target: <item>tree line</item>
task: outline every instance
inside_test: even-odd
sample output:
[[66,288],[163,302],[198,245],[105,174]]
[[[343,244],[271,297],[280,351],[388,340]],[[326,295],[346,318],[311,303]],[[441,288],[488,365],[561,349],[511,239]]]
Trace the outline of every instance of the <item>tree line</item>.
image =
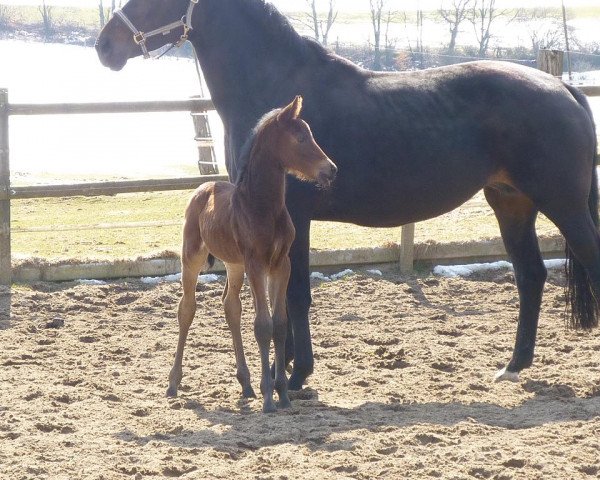
[[[565,39],[560,12],[555,9],[539,7],[531,9],[502,9],[497,7],[497,0],[439,0],[441,6],[435,11],[424,11],[419,8],[413,11],[400,11],[393,7],[398,0],[360,0],[367,9],[371,32],[369,45],[341,45],[331,40],[332,30],[339,18],[339,0],[302,0],[300,12],[290,15],[292,21],[322,44],[329,47],[363,65],[376,70],[406,68],[420,68],[440,63],[441,54],[447,58],[457,55],[485,58],[490,55],[493,44],[492,40],[499,29],[512,22],[526,22],[530,43],[527,55],[535,57],[539,48],[562,48]],[[444,46],[436,50],[437,58],[429,62],[425,60],[432,52],[427,50],[423,40],[425,33],[425,19],[444,25],[447,36]],[[116,9],[121,7],[122,0],[97,0],[97,19],[90,33],[92,35],[108,21]],[[41,23],[41,30],[44,38],[49,39],[55,34],[54,7],[41,0],[38,6]],[[390,25],[403,24],[413,32],[405,48],[408,52],[408,60],[396,51],[398,39],[393,36]],[[477,42],[471,47],[457,47],[460,33],[470,28]],[[5,27],[9,20],[12,7],[0,5],[0,28]],[[594,53],[600,53],[600,43],[586,49]],[[581,51],[587,46],[578,45]],[[501,56],[495,50],[493,56]]]
[[[41,0],[37,7],[40,17],[43,35],[46,39],[50,39],[56,31],[56,27],[54,15],[55,11],[55,7],[47,3],[46,0]],[[98,4],[97,8],[98,14],[98,24],[99,28],[103,27],[113,14],[116,9],[121,7],[123,1],[121,0],[107,0],[105,5],[104,0],[98,0]],[[0,28],[4,28],[8,26],[15,8],[7,5],[0,5]]]
[[[499,9],[496,0],[440,0],[440,7],[434,11],[424,11],[418,8],[414,12],[400,11],[392,7],[394,0],[362,0],[368,8],[371,27],[371,41],[372,59],[367,66],[377,70],[394,67],[393,52],[399,40],[390,34],[390,25],[394,23],[402,23],[406,26],[412,26],[416,33],[414,38],[408,38],[408,49],[411,54],[422,59],[426,49],[423,42],[424,30],[424,20],[428,19],[446,25],[447,39],[445,46],[438,52],[450,57],[461,53],[482,58],[489,57],[492,44],[491,41],[499,29],[515,21],[526,22],[532,55],[536,56],[540,48],[562,48],[565,38],[562,17],[556,9],[541,7],[526,10],[521,8],[511,9]],[[316,40],[326,46],[331,46],[331,31],[338,17],[338,2],[334,0],[304,0],[305,10],[292,19],[307,29]],[[457,41],[461,30],[471,28],[476,40],[475,50],[458,52]],[[600,45],[592,45],[593,52],[600,50]]]

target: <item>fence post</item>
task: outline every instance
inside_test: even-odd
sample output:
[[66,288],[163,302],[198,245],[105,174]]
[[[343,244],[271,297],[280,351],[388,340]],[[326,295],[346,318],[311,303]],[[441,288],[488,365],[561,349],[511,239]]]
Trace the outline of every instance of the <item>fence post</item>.
[[413,223],[402,226],[401,233],[400,258],[400,272],[403,274],[409,274],[413,272],[414,258],[414,244],[415,224]]
[[8,130],[9,116],[8,89],[0,89],[0,285],[11,286],[11,246],[10,223],[10,177],[9,154],[9,134]]
[[537,62],[537,68],[558,78],[562,78],[564,59],[564,52],[559,50],[550,50],[540,49],[538,53]]

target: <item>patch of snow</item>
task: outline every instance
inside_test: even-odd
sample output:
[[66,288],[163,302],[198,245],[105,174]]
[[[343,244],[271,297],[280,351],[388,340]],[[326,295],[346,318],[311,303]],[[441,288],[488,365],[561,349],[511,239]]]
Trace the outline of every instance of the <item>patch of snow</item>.
[[367,273],[374,275],[382,276],[382,272],[381,271],[376,269],[371,269],[373,270],[367,270]]
[[140,282],[147,284],[157,284],[162,283],[177,282],[181,280],[181,273],[177,274],[157,277],[144,277],[140,278]]
[[347,269],[340,272],[336,274],[332,275],[331,274],[331,279],[334,280],[338,280],[346,276],[350,275],[354,273],[352,270],[348,269]]
[[[513,266],[512,263],[505,261],[497,261],[499,262],[485,263],[479,263],[463,265],[443,266],[436,266],[433,270],[434,275],[453,278],[460,276],[467,277],[477,272],[496,271],[496,270],[505,269],[513,270]],[[566,260],[564,259],[550,259],[543,262],[547,269],[555,269],[564,267]]]
[[[181,281],[181,273],[176,274],[157,277],[143,277],[139,280],[143,283],[148,284],[170,283]],[[214,274],[205,274],[203,275],[199,275],[198,279],[199,283],[212,283],[217,282],[221,280],[222,276]]]
[[202,283],[214,283],[220,281],[222,277],[218,275],[214,274],[205,274],[199,276],[199,282]]
[[319,272],[312,272],[310,276],[311,279],[316,280],[314,279],[325,281],[331,281],[331,278],[324,275],[323,273]]
[[77,283],[84,285],[106,285],[107,282],[101,280],[91,279],[81,279],[77,280]]
[[512,264],[505,261],[498,261],[500,262],[486,263],[479,263],[464,265],[442,266],[436,266],[433,270],[434,275],[448,277],[469,276],[477,272],[499,270],[505,268],[512,269]]
[[561,269],[565,267],[566,259],[552,259],[550,260],[545,260],[544,263],[547,269],[556,269],[560,268]]

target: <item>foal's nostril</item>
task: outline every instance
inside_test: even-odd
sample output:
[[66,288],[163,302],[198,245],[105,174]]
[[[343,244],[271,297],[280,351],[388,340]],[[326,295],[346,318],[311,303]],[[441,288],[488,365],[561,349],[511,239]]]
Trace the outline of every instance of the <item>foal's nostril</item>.
[[338,170],[337,166],[334,164],[332,164],[331,167],[331,179],[332,181],[336,178],[338,171]]

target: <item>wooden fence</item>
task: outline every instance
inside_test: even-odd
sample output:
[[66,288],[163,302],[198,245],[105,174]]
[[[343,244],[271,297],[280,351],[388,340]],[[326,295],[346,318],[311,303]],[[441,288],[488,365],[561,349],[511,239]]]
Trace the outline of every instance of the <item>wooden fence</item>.
[[[179,101],[126,102],[100,103],[22,104],[10,104],[7,89],[0,89],[0,285],[11,285],[11,231],[10,224],[11,216],[10,201],[16,199],[56,197],[113,195],[120,193],[128,193],[194,189],[202,183],[217,180],[227,180],[227,175],[208,175],[196,177],[167,179],[88,183],[63,185],[52,185],[11,187],[10,181],[9,138],[9,117],[19,115],[87,114],[118,113],[177,112],[204,112],[215,109],[211,100],[197,98]],[[414,255],[414,238],[415,224],[402,227],[400,253],[400,271],[407,272],[412,271]],[[600,96],[600,86],[579,87],[587,96]]]

